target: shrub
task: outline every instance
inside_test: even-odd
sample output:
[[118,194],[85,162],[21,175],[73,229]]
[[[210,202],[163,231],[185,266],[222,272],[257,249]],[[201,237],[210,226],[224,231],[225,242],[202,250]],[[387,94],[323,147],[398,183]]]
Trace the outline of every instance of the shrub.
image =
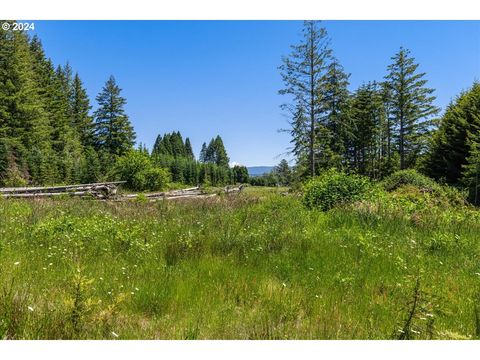
[[365,199],[371,191],[374,188],[368,178],[357,175],[349,175],[332,169],[311,180],[305,185],[303,201],[306,206],[311,209],[315,208],[326,211],[338,205],[348,204]]
[[170,174],[168,170],[162,168],[156,167],[152,167],[144,171],[144,175],[146,183],[146,187],[150,190],[157,191],[155,190],[160,190],[165,189],[170,179]]
[[166,187],[170,179],[169,172],[165,169],[155,166],[146,152],[139,150],[132,150],[125,155],[119,158],[116,164],[115,169],[116,176],[121,180],[126,181],[126,186],[131,189],[139,191],[148,190],[160,190]]
[[383,182],[383,186],[385,190],[390,192],[394,191],[400,195],[404,195],[408,193],[415,194],[414,199],[415,197],[418,201],[420,197],[425,197],[429,194],[433,201],[440,204],[442,203],[456,205],[460,205],[465,203],[466,195],[455,188],[448,186],[443,186],[437,183],[432,179],[417,172],[416,170],[411,169],[409,170],[400,170],[388,177]]
[[394,173],[388,177],[383,181],[384,188],[388,191],[392,191],[397,189],[402,186],[408,185],[412,185],[423,189],[423,190],[432,192],[439,189],[440,185],[430,178],[426,176],[421,174],[415,170],[410,169],[408,170],[401,170]]

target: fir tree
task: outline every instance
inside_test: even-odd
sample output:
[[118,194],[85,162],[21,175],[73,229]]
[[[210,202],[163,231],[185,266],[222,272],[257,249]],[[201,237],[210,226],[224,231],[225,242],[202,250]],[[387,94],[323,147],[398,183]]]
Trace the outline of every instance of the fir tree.
[[78,73],[76,73],[73,80],[72,85],[70,102],[72,123],[78,134],[81,142],[84,147],[95,146],[94,136],[93,132],[94,128],[93,120],[89,113],[91,108],[88,97]]
[[95,128],[96,144],[99,149],[113,156],[120,156],[131,150],[134,144],[136,136],[128,117],[125,113],[124,107],[126,100],[120,95],[121,90],[117,85],[114,77],[112,75],[106,83],[102,90],[96,98],[99,106],[94,114],[95,118]]
[[389,102],[390,104],[390,114],[395,125],[396,129],[396,138],[400,160],[400,168],[404,169],[415,165],[420,155],[425,151],[427,143],[426,139],[433,125],[431,117],[440,111],[433,103],[436,97],[431,94],[435,91],[426,87],[427,80],[424,79],[425,73],[418,73],[417,69],[419,65],[415,63],[415,59],[410,56],[410,51],[401,47],[399,52],[391,58],[393,62],[388,68],[389,73],[385,78],[390,94]]
[[201,163],[205,163],[206,162],[206,158],[207,154],[206,155],[207,149],[207,144],[204,142],[202,145],[202,147],[199,156],[199,160]]
[[333,156],[325,161],[325,167],[329,167],[333,166],[339,168],[345,166],[346,152],[346,148],[348,140],[352,135],[352,131],[351,120],[349,114],[349,93],[348,88],[350,75],[345,73],[343,68],[337,59],[333,59],[327,70],[325,78],[325,91],[322,102],[325,115],[322,121],[330,132],[330,143],[327,145],[332,152]]
[[472,203],[476,205],[480,205],[480,141],[478,142],[472,141],[470,144],[470,149],[468,157],[466,159],[466,163],[463,167],[464,169],[462,179],[463,184],[469,189],[469,198]]
[[448,106],[446,111],[440,121],[439,128],[433,135],[429,152],[424,165],[427,173],[435,179],[444,181],[449,184],[457,184],[462,180],[464,168],[468,163],[467,159],[471,154],[473,144],[480,142],[480,83],[475,82],[469,90],[462,93]]
[[187,158],[194,160],[195,158],[192,147],[191,143],[189,138],[187,137],[185,140],[185,154]]
[[290,184],[292,179],[292,172],[288,164],[287,160],[283,159],[282,159],[278,165],[274,168],[274,172],[275,174],[278,178],[280,184],[285,186]]
[[[300,108],[302,116],[293,118],[292,130],[306,132],[302,135],[297,134],[293,136],[309,139],[306,147],[309,173],[313,176],[316,172],[316,151],[320,133],[319,128],[322,123],[323,107],[322,103],[325,90],[325,76],[331,57],[326,30],[320,27],[318,21],[304,21],[303,38],[299,45],[292,46],[292,53],[287,57],[282,58],[283,63],[280,68],[285,88],[279,93],[293,96],[293,104],[284,104],[283,108],[289,110],[292,115],[297,115]],[[330,139],[319,139],[325,143]],[[298,121],[305,121],[300,127]],[[303,158],[303,154],[299,157]]]
[[222,139],[218,134],[213,143],[214,149],[214,157],[216,165],[220,167],[229,167],[229,159]]

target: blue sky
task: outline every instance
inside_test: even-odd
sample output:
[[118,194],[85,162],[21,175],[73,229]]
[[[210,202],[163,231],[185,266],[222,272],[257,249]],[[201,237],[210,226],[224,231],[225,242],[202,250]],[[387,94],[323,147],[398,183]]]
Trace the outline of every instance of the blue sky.
[[[288,126],[279,106],[285,99],[277,93],[282,84],[278,69],[282,56],[289,53],[290,45],[298,42],[302,24],[298,21],[35,21],[35,31],[41,38],[47,55],[58,65],[69,61],[74,70],[79,72],[95,108],[95,97],[110,74],[115,76],[127,100],[126,110],[136,130],[137,140],[151,147],[157,135],[176,130],[189,137],[197,155],[203,142],[219,134],[224,139],[231,161],[249,166],[262,165],[273,165],[279,162],[289,145],[289,135],[277,131]],[[429,80],[429,86],[436,89],[437,105],[443,109],[460,91],[469,87],[475,79],[480,80],[480,21],[324,21],[324,25],[330,35],[334,52],[350,74],[351,90],[370,80],[382,80],[391,57],[402,46],[409,48]]]

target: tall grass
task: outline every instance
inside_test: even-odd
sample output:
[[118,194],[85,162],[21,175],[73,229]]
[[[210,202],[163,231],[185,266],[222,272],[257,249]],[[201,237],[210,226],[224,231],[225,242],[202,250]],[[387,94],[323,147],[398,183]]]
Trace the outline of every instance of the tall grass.
[[477,338],[479,331],[478,299],[480,280],[479,256],[480,224],[478,211],[466,208],[420,208],[407,211],[384,203],[355,205],[324,212],[306,210],[298,199],[272,192],[251,191],[238,196],[179,202],[138,203],[113,203],[75,200],[47,201],[0,200],[0,338],[13,339],[353,339],[414,339]]

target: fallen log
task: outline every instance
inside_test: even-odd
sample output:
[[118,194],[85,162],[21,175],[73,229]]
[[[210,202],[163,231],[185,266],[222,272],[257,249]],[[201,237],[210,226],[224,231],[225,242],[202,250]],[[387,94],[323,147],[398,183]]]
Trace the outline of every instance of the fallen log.
[[87,197],[92,196],[98,198],[105,198],[105,195],[101,194],[92,194],[91,192],[85,191],[79,191],[75,192],[68,192],[46,193],[30,193],[10,194],[6,194],[2,195],[2,197],[7,198],[37,198],[48,197],[69,196],[80,196]]
[[84,184],[60,186],[40,187],[28,187],[6,188],[0,188],[0,196],[4,197],[19,198],[46,197],[50,197],[63,195],[78,196],[88,196],[101,199],[116,197],[118,185],[125,183],[124,181],[120,181],[116,182],[110,182],[100,183]]
[[61,191],[65,191],[73,189],[77,189],[81,188],[84,189],[97,187],[104,186],[108,186],[112,185],[115,186],[126,183],[123,181],[118,181],[116,182],[111,182],[97,183],[85,184],[69,185],[61,186],[39,187],[20,187],[0,188],[0,193],[25,193],[35,192],[33,193],[40,192],[52,192],[56,190]]

